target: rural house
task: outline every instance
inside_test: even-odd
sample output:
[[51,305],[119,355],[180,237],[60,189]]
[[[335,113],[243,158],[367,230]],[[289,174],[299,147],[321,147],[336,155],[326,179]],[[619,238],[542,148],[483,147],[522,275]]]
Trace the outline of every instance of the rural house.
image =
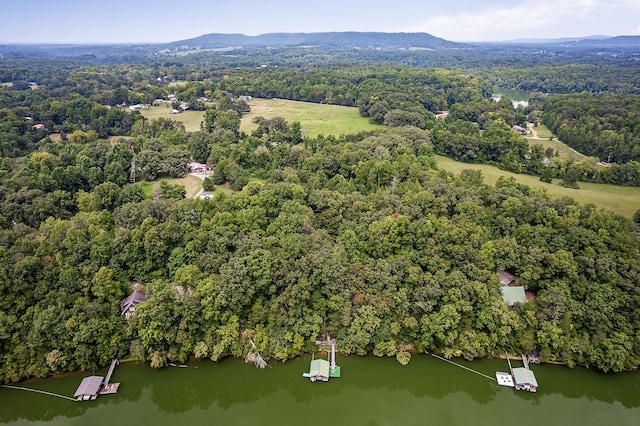
[[511,285],[515,283],[516,277],[512,274],[506,271],[498,269],[496,272],[499,275],[500,279],[500,284],[503,286],[507,286]]
[[135,307],[148,299],[147,295],[139,289],[135,289],[128,297],[122,300],[120,305],[121,309],[121,315],[128,318],[135,313]]
[[204,173],[209,170],[209,167],[205,164],[200,163],[196,162],[193,162],[189,164],[189,168],[191,173]]
[[512,287],[506,286],[501,287],[503,301],[506,303],[509,308],[514,307],[515,303],[519,303],[523,304],[527,301],[524,289],[524,287],[520,286],[514,286]]
[[509,308],[513,307],[515,303],[525,303],[527,300],[524,287],[515,285],[516,283],[516,276],[506,271],[497,269],[496,272],[500,279],[501,289],[503,301],[506,303]]

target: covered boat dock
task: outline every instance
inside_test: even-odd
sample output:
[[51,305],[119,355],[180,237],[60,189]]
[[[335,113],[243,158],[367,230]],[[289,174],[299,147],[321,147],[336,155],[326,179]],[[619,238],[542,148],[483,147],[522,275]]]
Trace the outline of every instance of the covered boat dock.
[[73,396],[78,400],[94,400],[98,395],[104,378],[101,376],[90,376],[84,378]]

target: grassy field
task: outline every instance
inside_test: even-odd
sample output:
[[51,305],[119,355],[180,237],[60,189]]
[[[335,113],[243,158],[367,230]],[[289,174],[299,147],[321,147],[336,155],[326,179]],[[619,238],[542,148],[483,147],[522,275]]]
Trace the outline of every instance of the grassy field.
[[554,197],[568,196],[583,204],[592,203],[598,207],[630,217],[640,208],[640,188],[579,182],[580,189],[571,189],[560,186],[557,180],[552,184],[542,182],[535,176],[511,173],[490,165],[462,163],[443,156],[436,156],[439,167],[443,169],[457,174],[466,169],[481,170],[486,183],[493,185],[500,176],[512,177],[517,181],[531,187],[543,187]]
[[559,140],[548,140],[542,139],[526,138],[530,146],[538,144],[543,146],[545,150],[550,146],[555,152],[557,151],[560,158],[568,159],[572,159],[579,162],[586,161],[595,161],[595,159],[584,155],[573,149]]
[[550,129],[546,126],[543,124],[539,124],[538,126],[534,127],[537,133],[539,138],[548,139],[549,139],[554,136]]
[[557,139],[551,140],[554,135],[545,125],[541,124],[534,128],[538,134],[538,138],[528,137],[526,138],[530,145],[537,144],[542,145],[545,149],[549,147],[558,152],[559,157],[566,159],[572,159],[576,161],[595,161],[595,159],[584,155],[576,151]]
[[[243,117],[240,130],[249,133],[257,127],[252,121],[255,116],[270,118],[280,116],[290,122],[297,121],[301,123],[304,134],[313,138],[319,134],[333,135],[350,134],[380,128],[359,115],[357,108],[353,108],[274,99],[253,99],[250,103],[252,111]],[[563,187],[556,182],[552,184],[541,182],[538,177],[511,173],[493,166],[462,163],[446,157],[436,156],[440,167],[456,174],[465,169],[473,169],[482,171],[486,183],[493,185],[500,176],[512,177],[517,181],[532,187],[543,187],[554,197],[568,196],[581,203],[592,203],[598,207],[630,217],[640,208],[640,188],[636,188],[579,182],[580,189],[576,190]],[[204,112],[200,111],[189,111],[175,115],[169,114],[171,109],[161,106],[140,111],[147,119],[163,117],[184,122],[187,131],[199,131]],[[573,158],[578,161],[590,160],[561,142],[542,139],[543,135],[551,135],[546,127],[540,126],[535,129],[539,132],[541,139],[528,138],[529,143],[538,143],[556,150],[562,158]],[[187,198],[193,198],[202,186],[202,181],[191,175],[184,178],[168,180],[170,183],[183,185],[187,190]],[[159,182],[143,184],[149,196],[155,187],[159,187]],[[224,185],[216,189],[228,193],[230,189]]]
[[204,111],[192,111],[188,110],[178,114],[171,114],[172,109],[163,105],[139,110],[144,117],[148,119],[153,119],[164,118],[182,122],[184,125],[186,131],[193,132],[200,130],[200,123],[202,122],[204,115]]
[[[369,123],[368,119],[361,117],[357,108],[274,99],[252,99],[249,103],[252,110],[241,119],[241,130],[249,134],[258,127],[252,120],[258,116],[272,118],[277,116],[285,118],[288,122],[299,121],[301,124],[303,135],[314,137],[320,134],[330,135],[353,134],[358,132],[378,129],[382,126]],[[171,114],[171,109],[164,106],[156,106],[139,110],[145,118],[152,119],[165,118],[183,122],[187,131],[198,131],[204,116],[204,111],[186,111],[179,114]]]
[[151,197],[154,191],[155,190],[159,191],[160,187],[160,182],[163,180],[171,184],[184,186],[186,190],[186,198],[190,199],[195,197],[202,187],[202,180],[194,176],[186,175],[185,177],[176,179],[163,179],[152,182],[139,182],[143,189],[147,197]]
[[241,131],[249,133],[256,129],[257,125],[253,122],[253,118],[260,116],[267,118],[272,118],[278,116],[285,118],[288,122],[299,121],[304,135],[314,137],[320,134],[331,135],[352,134],[381,128],[381,126],[372,124],[366,118],[361,117],[357,108],[277,99],[252,99],[249,103],[252,111],[243,117],[241,125]]

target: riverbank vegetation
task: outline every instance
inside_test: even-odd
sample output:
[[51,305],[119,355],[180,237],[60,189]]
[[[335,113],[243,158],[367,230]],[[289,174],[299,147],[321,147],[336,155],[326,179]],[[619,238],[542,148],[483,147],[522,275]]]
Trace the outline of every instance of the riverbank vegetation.
[[[544,104],[545,96],[536,96],[529,110],[514,110],[510,100],[490,101],[491,84],[478,73],[383,64],[351,66],[216,68],[190,54],[183,63],[170,61],[149,65],[90,66],[69,63],[42,76],[31,60],[0,67],[4,81],[38,79],[38,89],[0,87],[0,325],[0,382],[79,369],[94,369],[114,357],[134,356],[160,367],[192,356],[217,360],[226,356],[245,356],[251,338],[262,357],[283,360],[314,349],[316,339],[329,332],[343,353],[393,356],[406,364],[413,349],[470,359],[537,350],[542,360],[593,366],[603,371],[629,370],[640,363],[640,268],[638,231],[632,220],[506,177],[489,183],[474,169],[451,173],[438,166],[436,153],[472,163],[489,163],[514,172],[565,180],[569,184],[620,173],[619,184],[637,185],[639,175],[628,172],[634,161],[602,169],[597,176],[523,138],[512,129]],[[376,129],[357,133],[305,135],[303,120],[255,116],[253,129],[241,130],[242,117],[250,113],[245,96],[273,97],[352,107]],[[211,199],[190,200],[174,179],[184,177],[192,160],[209,163],[212,175],[202,185],[213,190]],[[170,105],[204,111],[197,130],[167,116],[148,120],[138,109],[165,99]],[[530,301],[510,309],[503,302],[496,269],[509,270],[529,292]],[[130,282],[137,282],[149,298],[126,320],[119,304],[131,291]],[[150,193],[137,181],[160,182]],[[445,119],[435,119],[442,110],[450,113]]]

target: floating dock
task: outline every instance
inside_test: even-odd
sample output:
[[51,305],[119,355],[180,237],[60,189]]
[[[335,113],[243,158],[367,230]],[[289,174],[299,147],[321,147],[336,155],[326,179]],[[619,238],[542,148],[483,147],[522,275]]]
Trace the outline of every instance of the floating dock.
[[309,372],[307,373],[303,373],[303,377],[308,378],[313,382],[318,381],[327,381],[331,378],[337,378],[341,377],[341,371],[340,366],[336,365],[335,360],[335,352],[336,340],[329,337],[326,341],[316,341],[316,344],[320,346],[331,346],[330,357],[331,361],[320,359],[312,359]]
[[515,387],[513,377],[510,373],[500,372],[496,372],[496,380],[499,385],[504,386],[511,387]]
[[539,386],[537,380],[533,371],[529,369],[529,358],[522,354],[523,367],[512,368],[508,355],[507,354],[507,359],[509,366],[510,373],[500,372],[496,372],[496,379],[499,385],[503,386],[512,387],[518,390],[525,390],[531,392],[537,392],[538,386]]
[[98,376],[93,376],[85,377],[74,394],[74,398],[79,401],[95,400],[98,395],[113,394],[117,393],[120,385],[120,383],[109,383],[115,367],[120,362],[116,359],[113,359],[106,377]]

